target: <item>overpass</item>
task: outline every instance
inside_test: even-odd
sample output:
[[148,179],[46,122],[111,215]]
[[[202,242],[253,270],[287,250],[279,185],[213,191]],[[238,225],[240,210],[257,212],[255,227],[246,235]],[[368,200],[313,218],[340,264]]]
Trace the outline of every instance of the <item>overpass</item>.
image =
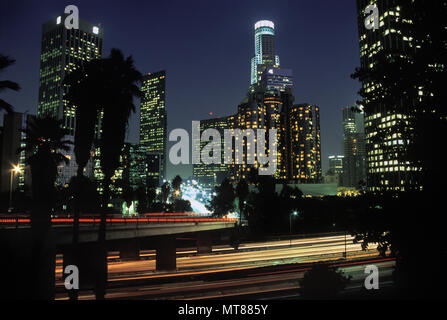
[[[149,214],[139,218],[106,218],[106,249],[102,248],[98,243],[99,228],[101,219],[97,216],[84,217],[80,219],[78,252],[75,252],[72,242],[73,238],[73,218],[59,217],[52,219],[52,226],[46,240],[48,247],[48,263],[54,266],[55,254],[63,254],[64,268],[69,265],[75,265],[79,268],[82,287],[90,287],[94,285],[95,278],[100,270],[107,267],[107,258],[107,251],[119,251],[121,260],[135,260],[139,259],[140,250],[156,249],[156,270],[161,271],[171,271],[176,269],[176,239],[180,237],[195,237],[198,253],[208,253],[212,251],[213,234],[227,231],[234,228],[238,219],[215,219],[199,214]],[[0,253],[13,263],[5,269],[10,270],[23,269],[30,264],[33,242],[29,216],[0,216]]]

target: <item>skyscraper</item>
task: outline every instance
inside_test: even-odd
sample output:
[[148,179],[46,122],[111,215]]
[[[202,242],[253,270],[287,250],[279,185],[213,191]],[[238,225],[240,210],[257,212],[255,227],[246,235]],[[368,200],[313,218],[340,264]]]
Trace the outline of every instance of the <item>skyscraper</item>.
[[340,156],[340,155],[338,156],[329,156],[329,171],[335,174],[342,174],[343,172],[343,168],[344,156]]
[[[75,114],[76,110],[75,106],[69,105],[64,96],[67,90],[63,83],[65,75],[80,68],[82,64],[93,59],[98,59],[102,57],[103,39],[103,29],[86,21],[79,19],[79,29],[66,29],[64,21],[68,14],[63,14],[43,24],[42,31],[40,66],[39,97],[38,102],[38,116],[49,115],[63,121],[63,125],[69,132],[67,139],[74,140],[75,122],[76,121]],[[70,164],[59,167],[59,175],[57,180],[57,184],[62,186],[67,185],[70,179],[76,174],[77,168],[73,150],[65,154],[70,158]],[[97,128],[98,133],[101,129]]]
[[74,135],[75,125],[75,108],[69,105],[64,99],[64,95],[66,91],[63,82],[65,75],[79,68],[84,63],[93,59],[101,58],[102,54],[103,40],[103,30],[97,26],[80,19],[79,24],[79,29],[65,29],[64,20],[67,15],[65,14],[43,24],[41,46],[38,116],[49,114],[64,122],[64,126],[69,130],[70,135]]
[[161,71],[156,73],[150,73],[143,78],[141,91],[145,94],[141,100],[140,127],[140,144],[146,147],[146,151],[152,154],[158,154],[160,157],[160,180],[166,179],[166,155],[167,133],[167,117],[165,96],[166,96],[166,71]]
[[[195,179],[202,183],[207,184],[220,184],[225,178],[229,178],[230,173],[228,165],[224,164],[224,149],[225,148],[221,147],[221,164],[213,164],[207,165],[202,163],[200,164],[195,164],[193,167],[193,175]],[[216,129],[220,133],[221,137],[221,146],[224,146],[224,130],[231,129],[233,125],[235,117],[233,116],[227,116],[229,117],[214,118],[200,121],[200,134],[202,134],[205,130],[210,129]],[[201,141],[200,145],[201,151],[205,145],[209,143]]]
[[345,157],[343,163],[343,186],[348,187],[360,187],[361,183],[366,183],[366,153],[365,138],[364,115],[363,109],[356,107],[348,107],[343,109],[343,115],[344,155]]
[[[409,143],[399,122],[408,123],[414,110],[412,110],[413,101],[402,96],[399,103],[384,102],[379,92],[382,88],[381,84],[371,79],[363,79],[362,90],[376,96],[373,101],[365,101],[365,124],[367,163],[367,187],[372,191],[399,190],[419,189],[418,182],[419,168],[412,165],[405,159],[406,147]],[[372,69],[378,62],[380,57],[385,55],[387,60],[400,59],[411,60],[415,49],[414,41],[411,32],[413,22],[411,17],[404,16],[405,14],[402,5],[409,5],[412,1],[385,0],[376,1],[366,0],[357,0],[360,52],[360,61],[362,69]],[[368,30],[365,26],[367,15],[364,11],[370,4],[376,4],[379,12],[379,29]]]
[[289,107],[283,110],[284,144],[284,156],[286,164],[286,180],[295,181],[301,183],[320,183],[322,179],[321,150],[320,121],[319,107],[307,104],[297,104]]
[[148,153],[145,147],[138,144],[134,144],[126,143],[125,147],[126,149],[125,153],[128,153],[128,159],[125,172],[124,173],[124,179],[129,181],[128,182],[131,189],[136,190],[140,187],[147,188],[148,180]]
[[343,185],[342,177],[343,175],[343,168],[344,156],[329,156],[329,168],[325,175],[325,183],[329,183],[330,184],[334,183],[338,185],[338,186]]
[[276,55],[275,36],[275,26],[273,22],[267,20],[263,20],[255,23],[255,55],[252,59],[251,66],[251,83],[252,85],[256,84],[259,80],[259,78],[268,66],[280,66],[280,60],[278,55]]

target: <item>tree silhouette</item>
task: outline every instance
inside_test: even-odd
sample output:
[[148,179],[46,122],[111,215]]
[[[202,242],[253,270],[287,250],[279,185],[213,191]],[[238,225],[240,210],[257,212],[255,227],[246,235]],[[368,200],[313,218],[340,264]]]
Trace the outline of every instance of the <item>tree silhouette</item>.
[[[7,89],[15,91],[19,91],[20,90],[20,86],[16,83],[11,81],[5,80],[1,81],[0,82],[0,93],[3,91]],[[0,73],[6,69],[8,67],[14,64],[15,62],[16,61],[6,56],[0,54]],[[9,113],[13,112],[13,107],[8,103],[2,99],[0,99],[0,111],[4,110]]]
[[317,263],[312,266],[312,269],[306,272],[304,276],[300,281],[300,295],[305,299],[316,300],[314,299],[323,300],[334,299],[346,286],[350,281],[351,277],[345,277],[342,272],[330,267],[328,264],[322,263]]
[[74,152],[76,157],[76,161],[78,165],[77,176],[81,177],[88,162],[91,156],[91,149],[93,144],[95,133],[95,127],[98,122],[98,115],[104,102],[105,87],[98,85],[103,80],[104,60],[92,60],[87,62],[80,68],[68,74],[64,79],[64,83],[67,87],[67,91],[64,98],[69,102],[69,104],[76,108],[76,120],[75,141]]
[[[73,208],[74,213],[73,232],[73,249],[75,256],[79,255],[79,220],[82,203],[81,198],[86,199],[82,194],[84,187],[89,185],[84,176],[84,170],[91,156],[91,151],[95,134],[95,127],[98,122],[98,113],[100,112],[102,103],[101,99],[105,95],[100,91],[104,88],[97,85],[102,82],[103,60],[92,60],[83,64],[81,68],[67,74],[63,82],[67,89],[64,97],[68,102],[76,111],[76,122],[74,142],[74,150],[77,166],[77,175],[72,179],[71,184],[74,199]],[[71,299],[77,299],[77,292],[72,290]]]
[[[139,86],[142,76],[135,68],[132,57],[125,58],[120,50],[116,49],[112,49],[110,56],[102,61],[102,75],[99,92],[101,93],[100,99],[103,103],[103,108],[102,131],[100,139],[100,146],[101,152],[100,157],[101,167],[104,174],[104,182],[103,209],[101,213],[101,220],[98,239],[101,246],[105,248],[106,220],[106,212],[110,198],[110,187],[111,179],[120,163],[120,157],[123,149],[129,117],[136,109],[133,98],[142,96]],[[105,285],[107,281],[107,271],[106,269],[98,283],[100,284],[96,294],[98,299],[103,299],[105,294]],[[106,253],[104,259],[107,259]]]
[[181,197],[181,190],[182,178],[178,175],[173,179],[172,183],[173,193],[173,198],[174,200],[180,197]]
[[216,196],[214,196],[207,208],[212,211],[214,215],[218,217],[222,217],[229,213],[235,209],[235,203],[234,205],[235,198],[235,194],[233,186],[228,179],[225,179],[220,186],[216,187],[215,190]]
[[34,294],[35,298],[52,299],[52,290],[45,286],[49,284],[44,282],[54,276],[54,264],[49,264],[45,258],[46,256],[49,233],[51,225],[51,215],[55,200],[55,184],[58,173],[58,165],[62,163],[67,163],[70,161],[60,151],[70,152],[71,141],[65,140],[66,130],[62,128],[62,121],[58,121],[48,115],[41,118],[37,118],[29,123],[25,131],[26,137],[24,141],[25,147],[19,149],[18,152],[25,150],[30,155],[27,159],[27,163],[31,168],[33,207],[31,214],[31,227],[33,239],[33,254],[32,261],[33,265],[32,274]]
[[180,199],[178,198],[174,200],[173,205],[173,211],[177,213],[181,213],[192,212],[191,202],[183,199]]
[[[447,263],[446,243],[442,227],[446,222],[444,215],[437,214],[443,205],[444,190],[438,184],[447,177],[440,154],[439,139],[445,136],[447,128],[446,94],[445,85],[447,78],[447,31],[444,26],[447,13],[446,1],[428,1],[420,0],[410,1],[396,0],[396,5],[400,5],[402,17],[411,20],[412,24],[403,24],[402,33],[412,38],[412,47],[403,55],[384,50],[376,55],[376,62],[372,68],[358,68],[352,77],[364,82],[373,81],[376,89],[371,91],[364,88],[359,92],[363,99],[362,103],[367,115],[382,106],[396,114],[405,114],[405,118],[396,120],[396,125],[390,128],[381,129],[371,142],[380,146],[384,150],[398,155],[399,162],[418,168],[418,173],[411,177],[412,184],[423,188],[401,193],[385,193],[377,195],[364,195],[368,205],[358,218],[353,234],[367,246],[372,243],[377,243],[382,254],[389,252],[396,257],[396,278],[402,294],[408,294],[410,288],[413,296],[426,297],[445,285],[442,267]],[[424,267],[421,258],[422,254],[430,258],[430,266],[423,281],[414,281],[414,275]],[[385,137],[396,136],[404,143],[397,146],[386,145]],[[427,245],[423,239],[430,239],[431,245]]]

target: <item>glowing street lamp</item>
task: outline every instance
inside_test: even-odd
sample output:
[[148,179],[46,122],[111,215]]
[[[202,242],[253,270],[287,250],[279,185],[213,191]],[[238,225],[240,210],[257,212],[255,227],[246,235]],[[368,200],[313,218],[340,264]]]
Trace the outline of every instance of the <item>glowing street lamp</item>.
[[290,214],[289,218],[290,218],[289,222],[290,232],[290,247],[292,244],[292,237],[291,239],[292,231],[292,216],[294,216],[295,217],[299,215],[299,212],[298,211],[294,211]]
[[10,187],[10,191],[9,208],[9,212],[12,212],[12,197],[13,181],[14,175],[18,174],[17,175],[22,173],[22,168],[21,170],[20,165],[13,165],[13,167],[11,171]]

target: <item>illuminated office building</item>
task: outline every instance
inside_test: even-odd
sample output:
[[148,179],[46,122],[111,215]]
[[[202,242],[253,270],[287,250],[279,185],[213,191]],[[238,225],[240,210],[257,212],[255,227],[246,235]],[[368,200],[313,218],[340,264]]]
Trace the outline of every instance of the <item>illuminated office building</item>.
[[[119,161],[119,166],[111,179],[110,190],[116,196],[121,196],[125,187],[128,187],[134,190],[136,190],[141,187],[146,188],[148,183],[148,164],[149,158],[145,147],[138,144],[125,143],[122,150]],[[99,193],[103,195],[104,187],[104,175],[101,168],[100,156],[101,154],[101,148],[97,147],[92,153],[93,163],[93,178],[97,184]]]
[[329,156],[329,168],[326,173],[324,179],[325,179],[325,183],[330,184],[337,184],[338,186],[342,186],[343,184],[343,168],[344,156]]
[[126,150],[125,151],[128,155],[124,179],[129,181],[128,182],[131,189],[136,190],[141,187],[146,188],[148,181],[148,154],[145,147],[141,145],[137,144],[133,144],[127,143],[125,146]]
[[329,171],[336,174],[343,174],[343,166],[344,158],[346,157],[338,155],[340,156],[329,156]]
[[276,55],[275,38],[275,26],[273,22],[267,20],[263,20],[255,23],[255,55],[252,59],[251,66],[251,84],[253,85],[258,82],[260,77],[266,68],[270,66],[280,66],[280,60],[278,55]]
[[162,71],[155,73],[151,73],[143,78],[141,91],[145,94],[141,100],[140,127],[140,144],[147,148],[145,150],[151,154],[158,154],[160,158],[160,180],[166,179],[166,155],[167,133],[167,121],[166,102],[165,98],[166,94],[166,71]]
[[[43,24],[42,31],[40,65],[39,95],[38,102],[38,116],[49,115],[63,121],[63,125],[69,132],[68,140],[74,140],[74,136],[76,124],[75,112],[76,108],[68,103],[64,98],[67,89],[63,84],[65,75],[80,68],[85,62],[102,57],[103,39],[103,29],[86,21],[79,19],[79,29],[66,29],[64,22],[68,14],[63,14]],[[59,169],[59,175],[57,180],[57,184],[63,186],[67,186],[71,178],[76,175],[77,168],[73,149],[65,154],[71,159],[68,165],[62,165]],[[98,135],[100,131],[100,123],[99,121],[96,130]]]
[[62,83],[65,75],[80,68],[85,62],[102,57],[103,37],[103,30],[97,26],[80,19],[79,24],[79,29],[73,29],[69,30],[65,28],[64,21],[66,16],[65,14],[46,22],[43,26],[41,44],[39,93],[38,112],[38,116],[47,115],[52,115],[57,118],[64,121],[64,126],[69,130],[70,135],[74,135],[75,125],[75,108],[71,106],[64,100],[64,96],[66,89]]
[[344,156],[345,156],[343,164],[344,168],[343,179],[343,186],[348,187],[359,187],[366,182],[366,151],[365,138],[364,113],[362,108],[354,107],[355,108],[349,107],[343,109],[343,136]]
[[147,185],[148,187],[157,188],[163,184],[163,180],[161,175],[162,171],[162,156],[158,153],[152,153],[148,152],[146,153],[147,161]]
[[[111,177],[110,190],[113,197],[121,196],[123,192],[124,173],[128,157],[128,153],[124,151],[126,151],[126,144],[121,153],[119,161],[119,167],[115,171],[114,175]],[[100,194],[104,194],[104,174],[102,170],[100,157],[101,157],[101,147],[96,147],[92,153],[92,177],[97,185],[97,190]]]
[[[208,129],[215,129],[220,133],[221,137],[221,164],[214,164],[206,165],[202,163],[200,164],[195,164],[193,167],[193,173],[194,179],[198,181],[203,184],[214,185],[220,184],[226,178],[230,178],[229,166],[224,164],[224,130],[231,129],[233,125],[235,118],[234,116],[227,116],[229,117],[214,118],[200,121],[200,134],[202,135],[203,132]],[[204,146],[208,144],[209,142],[200,141],[200,149],[203,150]]]
[[[420,168],[411,165],[410,161],[405,160],[406,147],[410,141],[405,136],[399,123],[409,123],[414,111],[412,107],[414,101],[402,97],[398,105],[391,105],[382,101],[378,95],[378,102],[365,101],[365,123],[367,167],[367,186],[370,191],[384,191],[388,190],[401,191],[421,188],[419,184]],[[416,48],[412,34],[413,20],[405,15],[403,6],[412,1],[405,2],[394,0],[381,1],[363,0],[357,0],[361,68],[373,68],[377,62],[379,54],[385,54],[387,59],[402,58],[411,61]],[[370,4],[376,4],[379,11],[379,30],[366,30],[365,25],[365,20],[367,16],[364,11]],[[371,79],[365,79],[362,84],[363,90],[369,93],[379,92],[380,86]],[[421,89],[420,95],[424,94]]]
[[286,166],[286,178],[287,180],[305,184],[310,183],[320,183],[322,179],[321,152],[320,119],[319,107],[307,104],[300,104],[291,106],[283,111],[284,138],[285,140],[284,146]]

